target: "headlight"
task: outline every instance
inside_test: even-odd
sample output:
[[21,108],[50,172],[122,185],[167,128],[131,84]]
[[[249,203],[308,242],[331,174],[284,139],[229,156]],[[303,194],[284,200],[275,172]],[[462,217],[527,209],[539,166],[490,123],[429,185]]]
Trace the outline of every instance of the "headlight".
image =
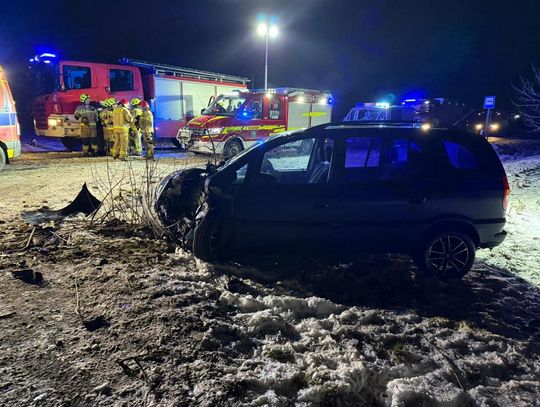
[[61,119],[49,118],[48,121],[48,126],[51,127],[60,126],[62,125],[62,121]]
[[223,130],[223,128],[207,128],[206,131],[208,135],[215,135],[220,134]]

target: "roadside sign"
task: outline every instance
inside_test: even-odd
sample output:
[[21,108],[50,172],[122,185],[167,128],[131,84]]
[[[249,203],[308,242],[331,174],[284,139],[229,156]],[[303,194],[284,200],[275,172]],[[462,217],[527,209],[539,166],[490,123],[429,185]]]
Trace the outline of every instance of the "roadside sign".
[[495,107],[495,101],[496,97],[494,96],[485,96],[484,101],[484,109],[494,109]]

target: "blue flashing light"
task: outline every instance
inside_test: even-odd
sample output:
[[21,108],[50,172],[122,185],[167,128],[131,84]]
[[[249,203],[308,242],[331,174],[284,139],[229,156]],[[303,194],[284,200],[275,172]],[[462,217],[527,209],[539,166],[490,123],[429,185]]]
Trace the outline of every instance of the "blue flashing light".
[[45,57],[52,58],[56,58],[57,56],[57,55],[52,53],[46,52],[45,52],[40,55],[39,54],[39,58],[47,58]]
[[328,97],[327,102],[330,106],[331,105],[334,103],[334,99],[332,97]]
[[415,102],[418,100],[414,98],[410,98],[412,99],[405,99],[404,102]]

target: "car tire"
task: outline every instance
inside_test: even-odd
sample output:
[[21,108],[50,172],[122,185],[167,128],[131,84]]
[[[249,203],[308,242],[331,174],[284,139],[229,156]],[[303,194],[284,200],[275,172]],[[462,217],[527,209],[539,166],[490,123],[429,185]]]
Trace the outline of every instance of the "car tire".
[[447,231],[433,233],[419,243],[413,258],[416,265],[421,274],[427,276],[434,276],[440,279],[459,279],[465,276],[470,270],[474,262],[476,249],[473,239],[467,233],[457,230],[451,230]]
[[193,241],[193,254],[198,258],[205,261],[210,262],[220,259],[223,253],[225,240],[223,222],[221,216],[215,211],[210,210],[198,223],[195,229]]
[[226,144],[224,148],[223,155],[225,159],[228,159],[238,154],[243,150],[243,146],[241,142],[238,140],[232,140],[227,143]]
[[5,151],[1,145],[0,148],[0,171],[2,171],[7,163],[7,156]]
[[73,152],[82,150],[82,143],[81,139],[74,137],[62,137],[61,140],[62,143],[68,150]]

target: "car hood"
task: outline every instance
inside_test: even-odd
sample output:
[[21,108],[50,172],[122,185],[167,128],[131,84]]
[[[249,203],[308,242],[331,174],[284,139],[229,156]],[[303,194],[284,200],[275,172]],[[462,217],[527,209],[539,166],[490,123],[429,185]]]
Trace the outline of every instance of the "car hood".
[[193,128],[207,128],[224,127],[229,124],[232,118],[228,116],[203,115],[202,115],[197,117],[193,119],[188,122],[187,126]]

